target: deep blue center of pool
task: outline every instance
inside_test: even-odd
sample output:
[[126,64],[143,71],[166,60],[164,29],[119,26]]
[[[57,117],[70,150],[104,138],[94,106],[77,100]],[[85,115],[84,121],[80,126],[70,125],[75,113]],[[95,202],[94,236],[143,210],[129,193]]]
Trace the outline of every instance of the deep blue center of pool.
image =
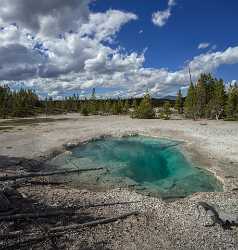
[[[139,136],[134,137],[114,138],[101,139],[92,141],[73,149],[71,156],[66,156],[65,164],[71,167],[79,166],[80,167],[104,167],[109,170],[105,173],[101,174],[95,173],[98,184],[117,184],[123,186],[129,185],[138,190],[143,190],[150,193],[158,194],[164,198],[182,196],[186,196],[195,192],[206,192],[221,191],[221,186],[215,177],[197,167],[185,157],[179,148],[179,143],[174,141],[162,140]],[[91,174],[80,178],[86,178],[89,182],[95,179]]]

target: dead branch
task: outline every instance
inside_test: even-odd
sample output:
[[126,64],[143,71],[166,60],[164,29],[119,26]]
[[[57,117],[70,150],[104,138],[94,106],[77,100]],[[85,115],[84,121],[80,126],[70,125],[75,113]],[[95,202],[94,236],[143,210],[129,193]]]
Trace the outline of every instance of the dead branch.
[[5,176],[1,176],[0,179],[0,181],[8,181],[13,180],[26,178],[41,177],[45,176],[60,175],[75,173],[78,173],[92,171],[101,170],[105,168],[98,168],[83,169],[71,170],[58,171],[50,172],[44,172],[32,173],[28,173],[20,175]]
[[60,211],[48,212],[30,213],[17,214],[5,216],[0,216],[0,222],[3,221],[13,221],[22,220],[35,219],[44,218],[60,216],[64,215],[67,216],[79,215],[79,211],[69,211],[65,210],[67,211]]
[[15,214],[11,215],[7,215],[1,216],[1,213],[0,216],[0,222],[3,221],[9,221],[26,220],[33,219],[46,218],[60,216],[64,215],[65,216],[72,216],[79,215],[80,213],[77,209],[82,209],[106,206],[125,205],[140,202],[138,201],[134,201],[136,202],[131,201],[133,202],[116,202],[110,203],[94,204],[90,204],[82,206],[77,207],[74,211],[73,208],[68,208],[71,210],[65,210],[53,211],[43,212],[29,213]]
[[[50,237],[54,237],[62,234],[68,231],[72,231],[87,227],[93,227],[102,224],[107,224],[120,220],[125,219],[129,217],[134,215],[136,216],[140,213],[137,211],[133,211],[135,212],[126,213],[118,216],[102,219],[92,221],[80,224],[76,224],[67,226],[61,226],[49,229],[48,232],[48,236]],[[8,234],[4,234],[0,235],[0,240],[4,240],[18,238],[22,235],[22,232],[9,232]],[[33,239],[37,239],[42,237],[42,235],[36,235],[33,233],[31,234],[25,235],[25,237],[34,237]],[[31,240],[33,238],[29,239]]]
[[133,201],[129,202],[118,202],[104,203],[92,204],[84,205],[77,208],[85,208],[83,209],[90,208],[99,207],[108,206],[123,205],[133,204],[141,202],[142,201]]
[[135,216],[139,214],[138,210],[133,212],[127,213],[117,216],[109,218],[101,219],[84,223],[82,224],[78,224],[66,226],[62,226],[53,228],[48,231],[51,233],[55,233],[68,231],[77,230],[86,227],[93,227],[102,224],[106,224],[110,223],[123,219],[125,219],[131,216],[135,215]]
[[28,181],[24,184],[38,185],[41,186],[45,186],[50,185],[55,186],[64,185],[68,183],[66,182],[58,182],[42,181]]
[[73,216],[78,215],[81,213],[80,212],[76,210],[81,209],[82,209],[98,207],[107,206],[121,205],[125,205],[135,203],[137,203],[141,201],[136,201],[134,202],[122,202],[95,204],[90,204],[82,206],[79,206],[75,208],[69,208],[69,210],[50,211],[46,212],[26,213],[19,214],[7,215],[1,216],[1,213],[0,216],[0,222],[3,221],[9,221],[26,220],[33,219],[46,218],[60,216]]

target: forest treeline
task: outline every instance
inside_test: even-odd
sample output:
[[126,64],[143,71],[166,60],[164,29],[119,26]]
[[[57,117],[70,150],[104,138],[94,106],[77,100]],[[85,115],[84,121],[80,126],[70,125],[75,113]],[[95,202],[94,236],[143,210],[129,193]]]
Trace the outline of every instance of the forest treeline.
[[190,83],[187,95],[184,102],[181,97],[181,91],[178,92],[175,106],[179,113],[183,113],[187,118],[191,118],[195,120],[200,118],[213,119],[217,119],[238,120],[238,84],[230,85],[227,89],[223,80],[214,78],[211,74],[201,74],[201,75],[196,84]]
[[107,115],[130,114],[132,118],[155,118],[169,119],[172,112],[176,113],[187,118],[196,120],[202,118],[215,119],[238,120],[238,87],[236,84],[227,88],[222,79],[217,79],[210,74],[202,74],[196,83],[191,82],[185,99],[182,95],[181,90],[178,91],[176,101],[168,101],[156,99],[151,99],[149,92],[145,93],[144,97],[139,99],[132,98],[128,99],[97,99],[94,88],[91,95],[88,99],[80,99],[78,95],[74,95],[63,100],[53,100],[51,97],[41,101],[38,96],[31,90],[21,89],[18,91],[13,91],[7,86],[0,86],[0,118],[21,117],[28,117],[40,114],[58,114],[72,112],[78,112],[84,115]]

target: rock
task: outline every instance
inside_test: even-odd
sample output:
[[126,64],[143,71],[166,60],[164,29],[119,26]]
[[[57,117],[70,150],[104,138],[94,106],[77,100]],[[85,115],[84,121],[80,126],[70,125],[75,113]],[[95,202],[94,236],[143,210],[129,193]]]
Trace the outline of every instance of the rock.
[[64,147],[67,149],[72,149],[78,145],[75,143],[67,143],[63,145],[65,146]]

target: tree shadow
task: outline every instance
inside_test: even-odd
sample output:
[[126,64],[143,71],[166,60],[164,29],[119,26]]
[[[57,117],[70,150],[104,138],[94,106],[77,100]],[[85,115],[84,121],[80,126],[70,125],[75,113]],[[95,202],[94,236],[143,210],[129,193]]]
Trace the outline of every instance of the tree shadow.
[[[32,243],[26,246],[25,243],[21,245],[21,242],[25,241],[28,236],[34,234],[34,232],[40,232],[43,236],[51,228],[75,224],[79,224],[106,218],[101,216],[97,216],[95,212],[88,212],[88,208],[94,207],[94,208],[98,207],[111,206],[124,203],[94,204],[89,205],[78,204],[78,206],[66,207],[64,205],[52,206],[48,205],[44,200],[40,200],[36,198],[32,198],[29,196],[25,196],[18,191],[17,188],[27,185],[32,185],[31,183],[23,182],[19,184],[14,181],[9,182],[0,182],[1,191],[7,198],[11,205],[9,212],[9,215],[36,213],[40,214],[45,213],[54,214],[54,212],[63,211],[59,216],[45,216],[37,218],[28,219],[22,218],[7,221],[1,220],[1,217],[5,215],[4,213],[0,212],[0,235],[5,235],[20,231],[20,238],[12,239],[11,240],[7,239],[1,243],[0,239],[0,249],[28,249],[31,247],[34,249],[52,249],[52,242],[46,239],[36,243]],[[21,169],[30,172],[40,171],[44,170],[47,166],[45,166],[44,161],[32,160],[22,158],[5,156],[0,156],[0,166],[1,174],[9,173],[10,170],[14,175],[14,172]],[[92,248],[92,243],[88,244],[88,241],[81,242],[76,240],[76,244],[80,244],[79,249],[96,249],[94,250],[106,249],[107,242],[101,242],[95,243]],[[72,239],[68,233],[63,236],[57,237],[57,243],[58,249],[66,249],[72,240],[75,244],[75,239]],[[89,230],[88,227],[82,230]],[[77,209],[78,212],[74,214]],[[56,198],[59,199],[60,195]]]

